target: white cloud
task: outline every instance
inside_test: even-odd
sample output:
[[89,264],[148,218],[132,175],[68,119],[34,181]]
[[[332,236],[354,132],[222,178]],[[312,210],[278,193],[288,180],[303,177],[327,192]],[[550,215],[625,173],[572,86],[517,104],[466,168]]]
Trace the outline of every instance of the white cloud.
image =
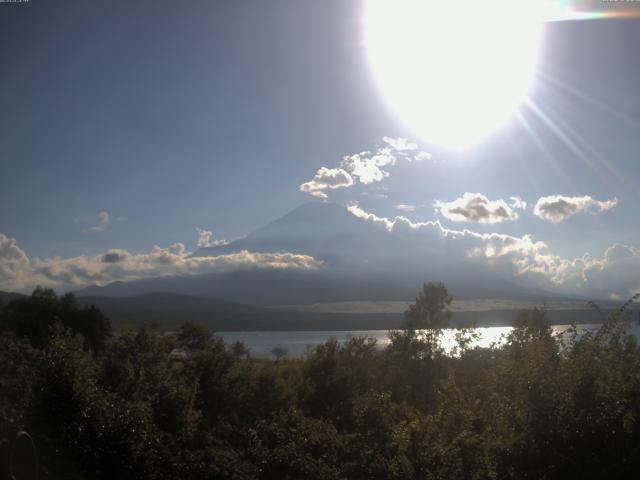
[[347,208],[354,215],[392,234],[405,235],[419,235],[425,243],[425,248],[433,244],[443,246],[452,258],[464,258],[485,263],[504,277],[513,279],[526,286],[567,294],[580,294],[594,298],[627,299],[640,290],[640,249],[615,243],[605,251],[601,259],[588,254],[572,259],[566,259],[549,252],[547,244],[534,240],[531,235],[517,236],[493,233],[480,233],[469,230],[454,230],[445,228],[437,221],[415,223],[400,215],[391,220],[366,211],[354,203]]
[[441,215],[449,220],[456,222],[473,222],[487,224],[492,224],[517,220],[519,215],[514,211],[515,205],[522,206],[523,201],[516,197],[511,197],[518,199],[511,206],[503,200],[489,200],[486,196],[479,193],[471,193],[467,192],[461,197],[450,202],[436,201],[434,205]]
[[0,286],[4,285],[19,284],[22,282],[22,277],[29,264],[29,260],[26,254],[18,245],[15,239],[8,237],[0,232]]
[[392,154],[390,149],[380,149],[373,154],[368,151],[363,152],[344,157],[340,166],[359,179],[360,183],[367,184],[380,181],[389,176],[389,172],[382,168],[388,166],[395,165],[396,157]]
[[511,202],[510,205],[512,208],[524,210],[527,208],[527,202],[523,200],[523,199],[517,196],[511,196],[509,198]]
[[420,151],[413,156],[413,159],[419,161],[425,160],[429,160],[432,158],[432,154],[428,152],[422,151]]
[[367,212],[361,208],[358,204],[354,202],[347,206],[347,210],[355,216],[362,219],[372,223],[390,232],[393,229],[394,223],[383,217],[379,217],[374,214]]
[[203,248],[214,247],[227,244],[228,242],[222,239],[220,240],[213,240],[213,232],[208,230],[204,230],[199,228],[197,228],[198,237],[197,246]]
[[[106,211],[101,211],[98,215],[98,220],[97,224],[88,228],[83,231],[83,233],[96,233],[105,231],[109,224],[111,219],[110,214]],[[122,219],[118,216],[118,220]]]
[[418,147],[416,143],[412,142],[405,138],[400,137],[396,138],[389,137],[384,135],[383,142],[390,146],[393,149],[397,151],[411,151],[418,150]]
[[335,189],[352,186],[354,182],[353,179],[349,173],[341,168],[334,168],[320,167],[311,181],[304,183],[299,186],[299,190],[315,197],[325,199],[328,197],[324,190],[331,189]]
[[395,209],[405,212],[411,212],[415,211],[417,207],[413,205],[403,204],[399,204],[394,206]]
[[383,137],[383,141],[388,145],[380,147],[373,151],[366,151],[343,157],[341,164],[342,168],[348,171],[362,183],[367,184],[383,180],[391,174],[386,167],[394,166],[400,158],[408,161],[417,160],[417,161],[430,159],[432,154],[418,150],[418,145],[403,138],[397,138]]
[[390,175],[388,168],[395,165],[400,158],[409,161],[430,159],[432,154],[419,150],[416,144],[404,138],[394,138],[384,136],[383,141],[384,145],[372,150],[344,156],[338,168],[321,167],[312,180],[299,186],[299,190],[318,198],[327,199],[328,197],[326,190],[352,186],[357,181],[362,184],[369,184],[382,181]]
[[188,275],[248,269],[316,269],[322,264],[310,256],[285,252],[273,253],[253,253],[246,250],[230,254],[204,257],[194,257],[185,250],[184,244],[177,243],[165,248],[154,246],[149,253],[134,254],[122,249],[113,249],[96,256],[80,256],[72,258],[53,257],[45,259],[29,258],[14,240],[0,233],[0,289],[9,290],[24,290],[38,285],[65,288],[77,288],[93,284],[102,285],[117,281],[127,281],[148,278],[181,275]]
[[615,198],[603,201],[599,201],[587,195],[578,197],[571,197],[558,194],[539,198],[534,208],[534,214],[540,218],[555,223],[559,223],[576,214],[581,213],[598,213],[612,209],[618,204],[617,198]]

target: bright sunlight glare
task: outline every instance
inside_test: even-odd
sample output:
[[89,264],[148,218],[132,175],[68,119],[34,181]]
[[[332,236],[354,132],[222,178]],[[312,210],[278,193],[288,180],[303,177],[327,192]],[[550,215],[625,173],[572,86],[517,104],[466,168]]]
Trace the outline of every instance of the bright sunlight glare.
[[527,96],[536,67],[542,28],[545,19],[544,2],[503,0],[461,0],[453,2],[433,0],[369,0],[365,9],[365,38],[369,59],[375,76],[384,96],[396,114],[414,133],[428,142],[452,149],[464,149],[476,144],[507,122]]

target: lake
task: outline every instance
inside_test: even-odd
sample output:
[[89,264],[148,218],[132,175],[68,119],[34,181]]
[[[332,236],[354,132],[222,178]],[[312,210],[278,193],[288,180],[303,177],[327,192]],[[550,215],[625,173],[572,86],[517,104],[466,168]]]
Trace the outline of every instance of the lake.
[[[261,358],[272,357],[272,348],[281,347],[285,349],[289,357],[301,357],[310,349],[325,342],[333,337],[342,342],[351,337],[367,337],[376,339],[378,348],[381,349],[390,343],[387,330],[361,330],[357,331],[260,331],[238,332],[218,332],[217,335],[223,338],[229,344],[241,340],[249,350],[252,357]],[[471,345],[481,347],[488,347],[502,343],[507,335],[512,331],[512,327],[487,327],[474,329],[479,336]],[[456,329],[445,329],[442,339],[442,347],[449,353],[456,345],[455,337]],[[578,332],[596,331],[601,324],[584,324],[577,326]],[[555,333],[564,333],[570,325],[555,325],[551,327]],[[631,328],[631,332],[636,338],[640,338],[640,326],[635,322]]]

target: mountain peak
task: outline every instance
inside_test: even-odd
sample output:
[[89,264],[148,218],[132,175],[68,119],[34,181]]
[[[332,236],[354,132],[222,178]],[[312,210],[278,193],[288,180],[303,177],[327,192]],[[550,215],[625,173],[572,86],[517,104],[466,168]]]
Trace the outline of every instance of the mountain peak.
[[353,216],[345,207],[338,204],[325,202],[308,202],[298,207],[281,217],[253,231],[243,238],[222,246],[199,248],[193,256],[206,256],[223,254],[246,250],[257,252],[288,252],[308,254],[320,259],[327,260],[339,256],[341,248],[363,236],[372,234],[372,226]]
[[[281,231],[282,229],[295,228],[314,231],[331,228],[353,228],[354,225],[359,225],[363,222],[358,221],[346,208],[338,204],[322,202],[309,202],[298,207],[276,220],[250,233],[247,237],[256,237],[275,230]],[[305,232],[301,230],[292,233],[300,234]]]
[[292,216],[299,216],[303,215],[310,216],[328,216],[332,215],[337,216],[343,216],[345,213],[350,215],[346,208],[339,204],[331,202],[311,201],[312,202],[307,202],[295,208],[281,218]]

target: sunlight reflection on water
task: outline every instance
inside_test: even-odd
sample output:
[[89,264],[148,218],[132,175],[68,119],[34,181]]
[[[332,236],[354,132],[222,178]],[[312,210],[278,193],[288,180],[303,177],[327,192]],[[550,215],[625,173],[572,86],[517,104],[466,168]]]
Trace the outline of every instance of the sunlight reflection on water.
[[[367,337],[376,339],[377,348],[381,349],[390,343],[387,330],[363,330],[361,331],[260,331],[238,332],[221,332],[217,334],[228,343],[242,341],[249,350],[252,357],[263,358],[272,356],[272,349],[276,347],[282,347],[286,349],[288,357],[300,357],[315,346],[325,343],[331,336],[342,342],[351,337]],[[474,329],[479,337],[470,345],[485,348],[503,343],[507,335],[512,331],[512,327],[485,327]],[[455,337],[457,330],[453,329],[445,329],[440,343],[446,352],[451,352],[457,345]],[[588,331],[595,331],[601,326],[598,324],[586,324],[577,326],[578,334]],[[571,326],[567,325],[556,325],[551,328],[556,333],[563,333]],[[640,338],[640,327],[636,324],[631,327],[631,331],[636,338]]]

